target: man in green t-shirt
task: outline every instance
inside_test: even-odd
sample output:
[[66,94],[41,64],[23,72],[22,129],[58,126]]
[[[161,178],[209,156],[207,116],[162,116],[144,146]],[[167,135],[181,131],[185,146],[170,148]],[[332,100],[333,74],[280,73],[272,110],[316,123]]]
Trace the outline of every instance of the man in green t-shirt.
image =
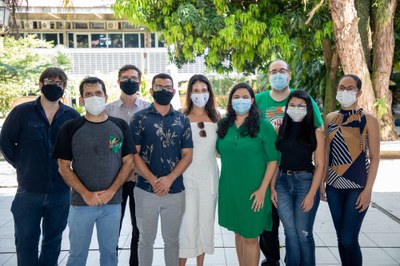
[[[271,90],[266,91],[259,93],[255,96],[256,102],[262,113],[262,116],[268,119],[275,128],[281,125],[285,111],[285,108],[289,95],[294,89],[289,87],[289,83],[291,78],[291,74],[288,63],[282,60],[276,60],[269,65],[268,74],[268,78],[271,85]],[[264,231],[260,237],[260,248],[266,258],[262,263],[261,266],[274,265],[280,265],[279,260],[280,260],[278,232],[279,226],[279,219],[277,210],[272,204],[272,214],[273,226],[272,231]],[[316,127],[320,127],[323,125],[323,121],[317,105],[313,99],[311,98],[313,104],[315,125]]]

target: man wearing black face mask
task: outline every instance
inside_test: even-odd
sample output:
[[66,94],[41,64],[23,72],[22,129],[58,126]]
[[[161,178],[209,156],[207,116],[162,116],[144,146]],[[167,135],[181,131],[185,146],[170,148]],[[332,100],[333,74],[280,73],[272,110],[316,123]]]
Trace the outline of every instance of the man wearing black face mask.
[[[129,124],[130,121],[134,113],[150,106],[150,103],[139,98],[137,96],[141,83],[141,72],[135,65],[125,65],[118,71],[118,83],[121,89],[121,95],[119,99],[111,103],[106,106],[106,111],[108,115],[120,118],[124,120]],[[122,192],[123,201],[122,201],[120,229],[121,229],[127,202],[129,197],[129,205],[132,228],[132,235],[130,249],[130,266],[137,266],[138,264],[137,245],[138,247],[139,233],[136,223],[134,195],[134,189],[136,181],[136,177],[134,172],[132,172],[128,181],[123,185]]]
[[151,106],[135,114],[131,120],[130,127],[138,153],[135,156],[135,167],[139,174],[137,184],[135,188],[136,218],[138,227],[140,232],[138,254],[139,252],[139,265],[144,266],[152,265],[154,239],[156,238],[159,217],[161,217],[162,234],[165,245],[165,266],[178,266],[179,252],[179,232],[185,205],[185,195],[182,174],[192,161],[193,144],[189,119],[181,113],[174,110],[170,103],[175,93],[171,76],[162,73],[155,76],[152,81],[151,93],[155,101]]
[[[0,137],[0,147],[5,158],[17,171],[18,189],[11,207],[14,219],[15,239],[18,265],[57,265],[61,247],[62,233],[66,227],[69,208],[70,191],[60,175],[56,161],[51,155],[56,138],[62,125],[68,120],[79,117],[78,112],[60,102],[67,83],[67,77],[63,70],[52,67],[43,71],[39,79],[39,85],[42,95],[34,101],[25,103],[15,107],[5,120]],[[41,231],[43,238],[39,254],[38,247]]]

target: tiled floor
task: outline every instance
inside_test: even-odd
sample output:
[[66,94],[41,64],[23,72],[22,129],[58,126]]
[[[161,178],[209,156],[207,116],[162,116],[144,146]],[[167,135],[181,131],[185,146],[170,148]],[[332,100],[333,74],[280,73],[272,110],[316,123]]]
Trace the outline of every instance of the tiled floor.
[[[365,265],[400,265],[400,224],[382,213],[377,208],[370,208],[366,217],[360,236],[360,242],[364,256]],[[334,230],[329,211],[326,203],[321,203],[318,212],[315,224],[314,231],[316,246],[317,265],[340,265],[338,252],[336,246],[336,239]],[[13,225],[12,216],[9,210],[13,195],[15,189],[4,189],[3,187],[0,191],[0,265],[17,265],[16,259],[13,232]],[[234,237],[232,233],[215,224],[215,251],[213,255],[206,255],[205,260],[205,265],[238,265],[237,257],[234,246]],[[119,254],[119,265],[128,265],[129,258],[130,228],[130,222],[128,216],[124,223],[119,242],[119,246],[122,247]],[[155,244],[154,257],[153,265],[164,265],[163,242],[160,234],[158,234]],[[95,231],[94,231],[90,249],[91,249],[88,260],[87,265],[98,265],[99,254]],[[60,265],[65,265],[67,259],[69,246],[68,229],[64,232],[62,247],[62,252],[59,259]],[[195,259],[189,259],[187,265],[195,265]],[[280,239],[284,241],[283,231],[281,226],[280,231]],[[281,256],[284,257],[284,248],[281,248]]]
[[[364,221],[360,235],[360,239],[364,260],[364,265],[378,266],[385,265],[400,265],[400,208],[398,204],[400,200],[400,180],[398,176],[400,160],[382,160],[372,199],[374,203],[369,209]],[[15,253],[13,220],[10,210],[10,206],[15,193],[15,175],[12,168],[7,164],[0,162],[0,265],[17,265]],[[340,265],[335,233],[328,207],[325,202],[321,202],[319,208],[316,219],[314,229],[317,265]],[[213,255],[205,255],[205,265],[227,265],[231,266],[238,265],[234,244],[234,238],[233,233],[215,224],[215,251]],[[119,253],[119,265],[128,265],[130,236],[130,222],[127,216],[123,225],[119,242],[121,249]],[[156,239],[153,265],[164,265],[163,242],[160,233]],[[99,257],[97,239],[93,237],[87,265],[99,265]],[[68,229],[64,232],[62,247],[62,252],[59,259],[60,265],[65,265],[67,259],[69,246]],[[283,229],[281,225],[280,232],[281,245],[284,245]],[[189,259],[187,265],[195,265],[195,259]],[[281,247],[281,257],[284,257],[284,247]],[[284,265],[283,260],[280,265]]]

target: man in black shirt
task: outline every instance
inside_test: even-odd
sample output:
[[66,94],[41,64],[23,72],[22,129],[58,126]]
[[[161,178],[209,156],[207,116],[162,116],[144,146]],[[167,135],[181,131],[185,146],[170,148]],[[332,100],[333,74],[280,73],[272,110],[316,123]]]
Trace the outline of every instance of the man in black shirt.
[[[56,138],[62,125],[68,120],[79,117],[78,112],[60,102],[67,84],[67,77],[63,70],[52,67],[43,71],[39,79],[39,85],[42,95],[34,101],[25,103],[15,107],[8,116],[4,123],[0,138],[0,147],[5,158],[17,171],[18,190],[12,204],[11,209],[14,218],[15,238],[18,265],[57,265],[61,247],[62,233],[66,227],[69,208],[69,187],[65,184],[58,171],[56,160],[51,155]],[[37,251],[41,232],[43,236],[40,253]]]

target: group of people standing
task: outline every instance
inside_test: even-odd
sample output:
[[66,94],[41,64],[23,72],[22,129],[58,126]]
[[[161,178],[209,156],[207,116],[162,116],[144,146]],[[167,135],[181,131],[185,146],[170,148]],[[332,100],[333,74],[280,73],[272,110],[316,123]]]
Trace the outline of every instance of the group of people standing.
[[[280,265],[278,230],[281,221],[285,230],[286,265],[315,265],[315,245],[313,235],[313,226],[320,200],[328,201],[337,235],[339,252],[343,265],[362,265],[362,256],[358,240],[358,235],[369,204],[379,162],[379,128],[377,120],[357,106],[357,99],[361,94],[361,81],[356,75],[345,75],[339,82],[337,93],[340,110],[327,115],[324,125],[316,102],[304,91],[289,88],[291,73],[288,64],[281,59],[270,63],[268,73],[271,89],[256,95],[248,83],[237,83],[229,93],[226,115],[221,118],[210,81],[203,75],[193,75],[188,83],[185,106],[182,110],[175,110],[170,103],[176,92],[172,77],[164,73],[154,76],[150,91],[155,103],[149,103],[137,97],[141,82],[141,71],[134,65],[123,66],[117,74],[122,96],[117,101],[107,104],[107,92],[103,81],[95,77],[86,77],[80,84],[80,103],[86,107],[86,115],[81,117],[77,112],[60,101],[67,83],[67,76],[60,68],[48,68],[40,75],[39,84],[42,94],[37,100],[14,107],[4,123],[0,138],[0,144],[3,155],[17,170],[18,188],[11,210],[14,216],[17,256],[19,265],[56,265],[60,251],[62,234],[68,222],[69,229],[70,249],[67,265],[85,265],[95,224],[100,254],[100,265],[117,265],[118,240],[127,203],[129,207],[132,226],[130,265],[151,266],[153,259],[153,248],[160,220],[162,237],[165,245],[164,252],[165,264],[169,266],[185,265],[187,259],[196,257],[197,265],[204,265],[205,254],[214,253],[214,222],[217,203],[219,224],[235,233],[235,243],[239,264],[248,266],[259,265],[260,251],[267,257],[260,265]],[[219,175],[217,156],[221,158],[221,171]],[[41,233],[43,237],[39,254],[38,246]]]

